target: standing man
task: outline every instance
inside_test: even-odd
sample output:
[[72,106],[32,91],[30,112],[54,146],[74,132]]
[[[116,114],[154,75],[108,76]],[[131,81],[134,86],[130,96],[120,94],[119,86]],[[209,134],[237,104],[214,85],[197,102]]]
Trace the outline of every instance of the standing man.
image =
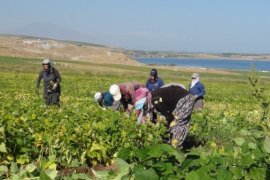
[[39,95],[39,88],[41,79],[43,79],[43,97],[46,105],[58,105],[56,106],[60,107],[60,102],[61,86],[60,88],[61,77],[58,71],[58,70],[53,67],[52,66],[51,61],[48,59],[44,59],[42,63],[42,65],[43,69],[40,72],[38,77],[36,81],[36,94]]
[[146,88],[150,91],[152,92],[153,91],[156,89],[157,89],[164,85],[164,84],[163,80],[158,77],[158,73],[156,69],[152,69],[150,72],[150,76],[146,83]]
[[202,110],[204,104],[203,101],[204,97],[203,97],[205,94],[205,88],[204,84],[200,82],[199,78],[199,74],[197,73],[193,73],[191,77],[192,77],[191,84],[190,82],[189,92],[193,95],[194,95],[196,99],[194,107],[194,110]]

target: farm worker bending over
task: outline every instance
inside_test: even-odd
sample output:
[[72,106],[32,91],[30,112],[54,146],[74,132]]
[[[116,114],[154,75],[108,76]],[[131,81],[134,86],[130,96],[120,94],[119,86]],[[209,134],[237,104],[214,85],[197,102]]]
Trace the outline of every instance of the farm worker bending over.
[[205,94],[205,89],[204,84],[200,82],[199,78],[199,74],[197,73],[195,73],[191,75],[192,79],[189,87],[189,92],[196,97],[195,105],[194,106],[194,110],[201,110],[203,107],[203,97]]
[[114,101],[113,97],[110,92],[96,92],[94,96],[95,101],[99,103],[98,104],[102,107],[111,108],[115,110],[120,110],[120,105],[119,101]]
[[152,122],[153,120],[153,113],[152,109],[153,107],[151,103],[151,100],[152,96],[150,91],[146,88],[142,87],[135,91],[135,107],[137,118],[137,124],[141,124],[146,122],[145,121],[144,117],[147,116]]
[[43,92],[43,96],[46,105],[56,105],[60,107],[60,102],[61,86],[60,88],[61,77],[58,71],[58,70],[53,67],[52,66],[51,61],[48,59],[44,59],[42,63],[43,68],[40,72],[38,77],[36,81],[36,94],[39,95],[39,88],[41,79],[43,79],[43,86],[44,84]]
[[158,74],[156,69],[152,69],[150,72],[150,76],[146,83],[146,88],[150,91],[154,91],[154,90],[159,88],[164,85],[164,84],[163,80],[158,77]]
[[129,116],[133,108],[135,101],[134,97],[135,91],[141,87],[144,87],[144,85],[140,83],[136,82],[127,82],[117,85],[115,84],[111,85],[110,89],[109,90],[112,95],[114,100],[116,101],[120,101],[124,109],[124,110]]
[[[166,119],[168,132],[170,133],[170,137],[169,141],[172,145],[176,147],[180,147],[185,139],[188,132],[189,124],[194,103],[195,103],[195,97],[188,92],[188,91],[183,88],[179,86],[172,86],[174,85],[166,87],[160,88],[152,92],[151,107],[144,107],[149,105],[148,98],[145,99],[145,101],[138,100],[135,104],[135,109],[138,110],[143,108],[154,111],[153,110],[160,112]],[[143,103],[142,106],[138,104]]]

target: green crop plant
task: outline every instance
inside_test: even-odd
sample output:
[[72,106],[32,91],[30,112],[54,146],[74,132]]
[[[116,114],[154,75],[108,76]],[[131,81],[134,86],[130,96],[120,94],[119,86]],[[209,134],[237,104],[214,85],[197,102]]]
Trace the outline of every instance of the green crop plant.
[[[115,65],[111,67],[119,69],[118,73],[109,71],[104,74],[96,69],[110,66],[84,62],[83,66],[92,67],[90,71],[76,69],[76,62],[73,67],[74,69],[63,66],[57,67],[61,73],[63,79],[62,83],[61,108],[51,107],[46,107],[41,96],[35,96],[35,81],[40,67],[39,60],[0,57],[0,65],[3,71],[0,72],[0,179],[140,179],[225,179],[270,179],[270,122],[266,120],[266,116],[261,107],[261,99],[251,98],[251,92],[256,92],[253,85],[249,85],[248,72],[233,72],[229,75],[202,73],[201,78],[206,88],[205,104],[204,109],[193,113],[191,118],[189,132],[182,149],[176,149],[163,142],[162,137],[166,136],[166,129],[162,120],[155,125],[149,122],[143,125],[136,125],[136,118],[134,114],[129,118],[123,113],[101,108],[93,101],[93,96],[96,91],[107,91],[111,84],[129,81],[138,81],[144,83],[148,75],[150,67],[120,66]],[[159,73],[166,83],[173,82],[180,82],[188,86],[190,73],[185,72],[181,73],[165,69]],[[252,76],[251,81],[257,87],[268,84],[270,80],[263,76],[258,84]],[[117,168],[103,171],[94,168],[100,166]],[[122,76],[126,69],[133,72],[127,76]],[[269,91],[266,87],[262,92],[267,96]],[[90,171],[79,172],[79,168],[85,168]],[[70,173],[64,173],[71,169],[75,169]]]
[[255,67],[253,66],[251,70],[250,76],[249,77],[249,81],[251,85],[253,88],[253,95],[259,103],[263,113],[262,116],[261,120],[270,120],[270,103],[269,92],[267,92],[265,86],[262,82],[260,77],[256,74]]

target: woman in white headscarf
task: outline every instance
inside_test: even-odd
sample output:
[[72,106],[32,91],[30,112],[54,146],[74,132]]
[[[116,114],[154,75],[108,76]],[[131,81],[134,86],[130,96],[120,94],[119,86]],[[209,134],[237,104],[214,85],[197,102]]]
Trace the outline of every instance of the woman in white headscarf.
[[203,101],[204,97],[203,97],[205,94],[205,89],[204,84],[200,82],[199,75],[198,73],[193,73],[191,77],[192,77],[191,84],[190,82],[189,92],[196,97],[195,105],[194,106],[194,110],[201,110],[203,107]]

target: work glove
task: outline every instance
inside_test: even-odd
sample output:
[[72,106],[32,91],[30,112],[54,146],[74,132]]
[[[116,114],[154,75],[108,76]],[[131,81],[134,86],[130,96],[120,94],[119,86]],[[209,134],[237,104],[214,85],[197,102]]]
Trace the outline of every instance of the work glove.
[[36,89],[36,95],[39,95],[39,89]]
[[129,109],[127,109],[124,114],[126,114],[124,115],[128,118],[130,118],[131,114],[131,110],[130,112]]
[[55,90],[58,86],[57,82],[56,84],[55,82],[52,88],[52,90]]
[[198,97],[198,95],[193,95],[193,99],[196,100]]
[[134,107],[133,105],[129,104],[128,105],[128,111],[132,112],[132,111]]

